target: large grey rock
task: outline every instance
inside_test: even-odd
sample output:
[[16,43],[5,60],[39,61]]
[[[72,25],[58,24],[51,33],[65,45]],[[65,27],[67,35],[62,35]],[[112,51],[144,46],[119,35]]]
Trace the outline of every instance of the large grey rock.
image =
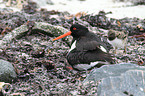
[[15,80],[16,76],[17,76],[15,71],[14,68],[10,62],[3,60],[0,59],[0,82],[5,82],[9,83],[7,82],[11,83],[14,78]]
[[112,76],[119,76],[123,73],[124,73],[129,70],[145,70],[145,66],[139,66],[135,64],[123,63],[125,64],[119,64],[109,65],[105,65],[100,68],[95,69],[90,72],[90,73],[86,78],[83,83],[86,83],[90,81],[98,81],[104,78],[106,78]]
[[122,76],[110,77],[104,78],[98,86],[98,91],[97,96],[145,96],[145,70],[130,70],[124,73],[120,75]]
[[124,64],[106,65],[100,68],[92,70],[85,80],[84,80],[83,84],[89,84],[90,81],[92,81],[96,82],[101,81],[98,85],[97,90],[97,96],[145,96],[145,66],[139,66],[135,64],[124,63]]

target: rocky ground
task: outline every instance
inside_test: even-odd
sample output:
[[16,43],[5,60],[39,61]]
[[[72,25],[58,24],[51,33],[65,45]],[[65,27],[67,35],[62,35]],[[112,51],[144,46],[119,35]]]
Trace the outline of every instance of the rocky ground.
[[[114,54],[114,58],[117,63],[128,62],[143,66],[145,61],[145,20],[137,18],[128,18],[128,17],[120,19],[109,18],[105,15],[110,14],[112,12],[107,13],[101,10],[98,14],[93,15],[84,13],[77,13],[75,16],[67,12],[51,11],[45,10],[47,9],[42,9],[38,10],[37,4],[34,2],[30,2],[23,7],[21,12],[13,12],[13,10],[2,8],[0,10],[0,34],[1,32],[0,39],[1,39],[0,44],[0,59],[2,59],[11,62],[15,68],[17,74],[17,78],[11,83],[12,87],[11,91],[7,94],[20,93],[26,95],[36,96],[41,95],[56,95],[60,96],[69,95],[97,95],[97,86],[99,82],[90,84],[85,86],[81,85],[81,82],[86,78],[86,72],[78,72],[74,70],[69,69],[69,65],[65,58],[70,47],[71,37],[68,37],[64,39],[56,41],[52,41],[53,38],[66,32],[73,23],[79,23],[87,26],[90,30],[103,37],[105,37],[109,29],[120,30],[118,31],[124,30],[128,32],[129,34],[127,46],[127,54],[124,54],[122,49],[118,49],[116,54]],[[112,53],[113,49],[109,52]]]

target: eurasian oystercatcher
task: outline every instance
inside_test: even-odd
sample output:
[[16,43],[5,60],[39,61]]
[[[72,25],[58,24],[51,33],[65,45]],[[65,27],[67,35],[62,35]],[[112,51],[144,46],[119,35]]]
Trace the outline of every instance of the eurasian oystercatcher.
[[70,31],[52,40],[54,41],[60,39],[69,35],[73,36],[72,45],[67,56],[67,60],[68,62],[73,68],[74,69],[81,71],[91,69],[94,67],[99,67],[105,64],[112,64],[114,61],[111,56],[107,51],[105,43],[101,41],[99,37],[95,34],[91,32],[89,32],[88,28],[85,27],[79,24],[74,24],[70,27]]
[[119,48],[124,48],[124,52],[126,53],[126,46],[128,38],[126,37],[128,37],[128,33],[124,31],[123,31],[109,30],[108,35],[108,42],[113,45],[114,49],[115,49],[114,53],[116,54],[116,49]]

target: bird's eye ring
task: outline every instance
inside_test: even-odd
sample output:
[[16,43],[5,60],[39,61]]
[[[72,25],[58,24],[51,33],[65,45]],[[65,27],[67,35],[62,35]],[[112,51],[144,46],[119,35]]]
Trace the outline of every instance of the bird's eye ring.
[[76,30],[75,26],[73,29],[74,30]]

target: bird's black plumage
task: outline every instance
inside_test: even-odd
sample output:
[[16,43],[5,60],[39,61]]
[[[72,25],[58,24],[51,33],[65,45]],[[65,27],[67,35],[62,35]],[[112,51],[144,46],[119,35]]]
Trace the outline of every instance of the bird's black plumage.
[[79,24],[74,24],[70,27],[70,31],[52,40],[54,41],[60,39],[66,36],[71,35],[73,36],[72,45],[67,56],[67,60],[68,62],[74,69],[79,70],[87,70],[92,68],[96,66],[99,67],[104,64],[112,64],[110,63],[114,62],[111,56],[108,52],[109,51],[107,47],[106,43],[102,42],[100,38],[95,34],[91,32],[89,32],[88,28],[85,27]]
[[[74,65],[81,64],[86,64],[90,65],[92,61],[93,62],[97,62],[96,61],[100,62],[100,64],[96,64],[96,67],[99,67],[103,65],[108,64],[113,64],[114,63],[113,59],[112,59],[110,54],[102,52],[100,49],[93,50],[91,51],[92,50],[88,51],[79,51],[75,49],[73,50],[67,55],[67,59],[69,63],[73,68],[77,70],[82,70],[74,67],[76,66]],[[106,61],[109,63],[105,63]],[[87,68],[89,69],[93,68],[91,67],[92,68]],[[95,67],[94,65],[93,67]],[[103,63],[104,61],[104,64]]]
[[[106,45],[105,46],[105,42],[104,44],[99,37],[95,34],[91,32],[89,32],[89,30],[85,27],[79,24],[76,24],[72,25],[70,29],[72,33],[71,35],[73,36],[73,40],[71,41],[75,41],[76,40],[77,41],[76,46],[77,50],[84,50],[82,51],[87,50],[96,50],[94,49],[101,47],[99,46],[103,46],[108,52],[108,49]],[[75,31],[74,29],[75,27]]]
[[[108,64],[112,63],[113,61],[114,63],[113,59],[112,59],[110,54],[106,52],[104,52],[101,50],[101,46],[107,49],[105,43],[103,43],[97,35],[93,33],[89,32],[89,30],[85,27],[81,25],[77,24],[75,24],[71,26],[70,31],[72,32],[71,34],[73,37],[73,42],[76,41],[76,47],[69,52],[67,56],[67,59],[69,63],[74,69],[79,70],[83,70],[83,68],[80,68],[82,69],[76,67],[76,65],[81,64],[87,65],[86,64],[90,65],[92,61],[93,62],[103,62],[105,63],[103,64],[107,64],[105,62]],[[91,66],[93,67],[89,67],[88,69],[90,69],[95,66]],[[85,71],[88,68],[84,68]]]

